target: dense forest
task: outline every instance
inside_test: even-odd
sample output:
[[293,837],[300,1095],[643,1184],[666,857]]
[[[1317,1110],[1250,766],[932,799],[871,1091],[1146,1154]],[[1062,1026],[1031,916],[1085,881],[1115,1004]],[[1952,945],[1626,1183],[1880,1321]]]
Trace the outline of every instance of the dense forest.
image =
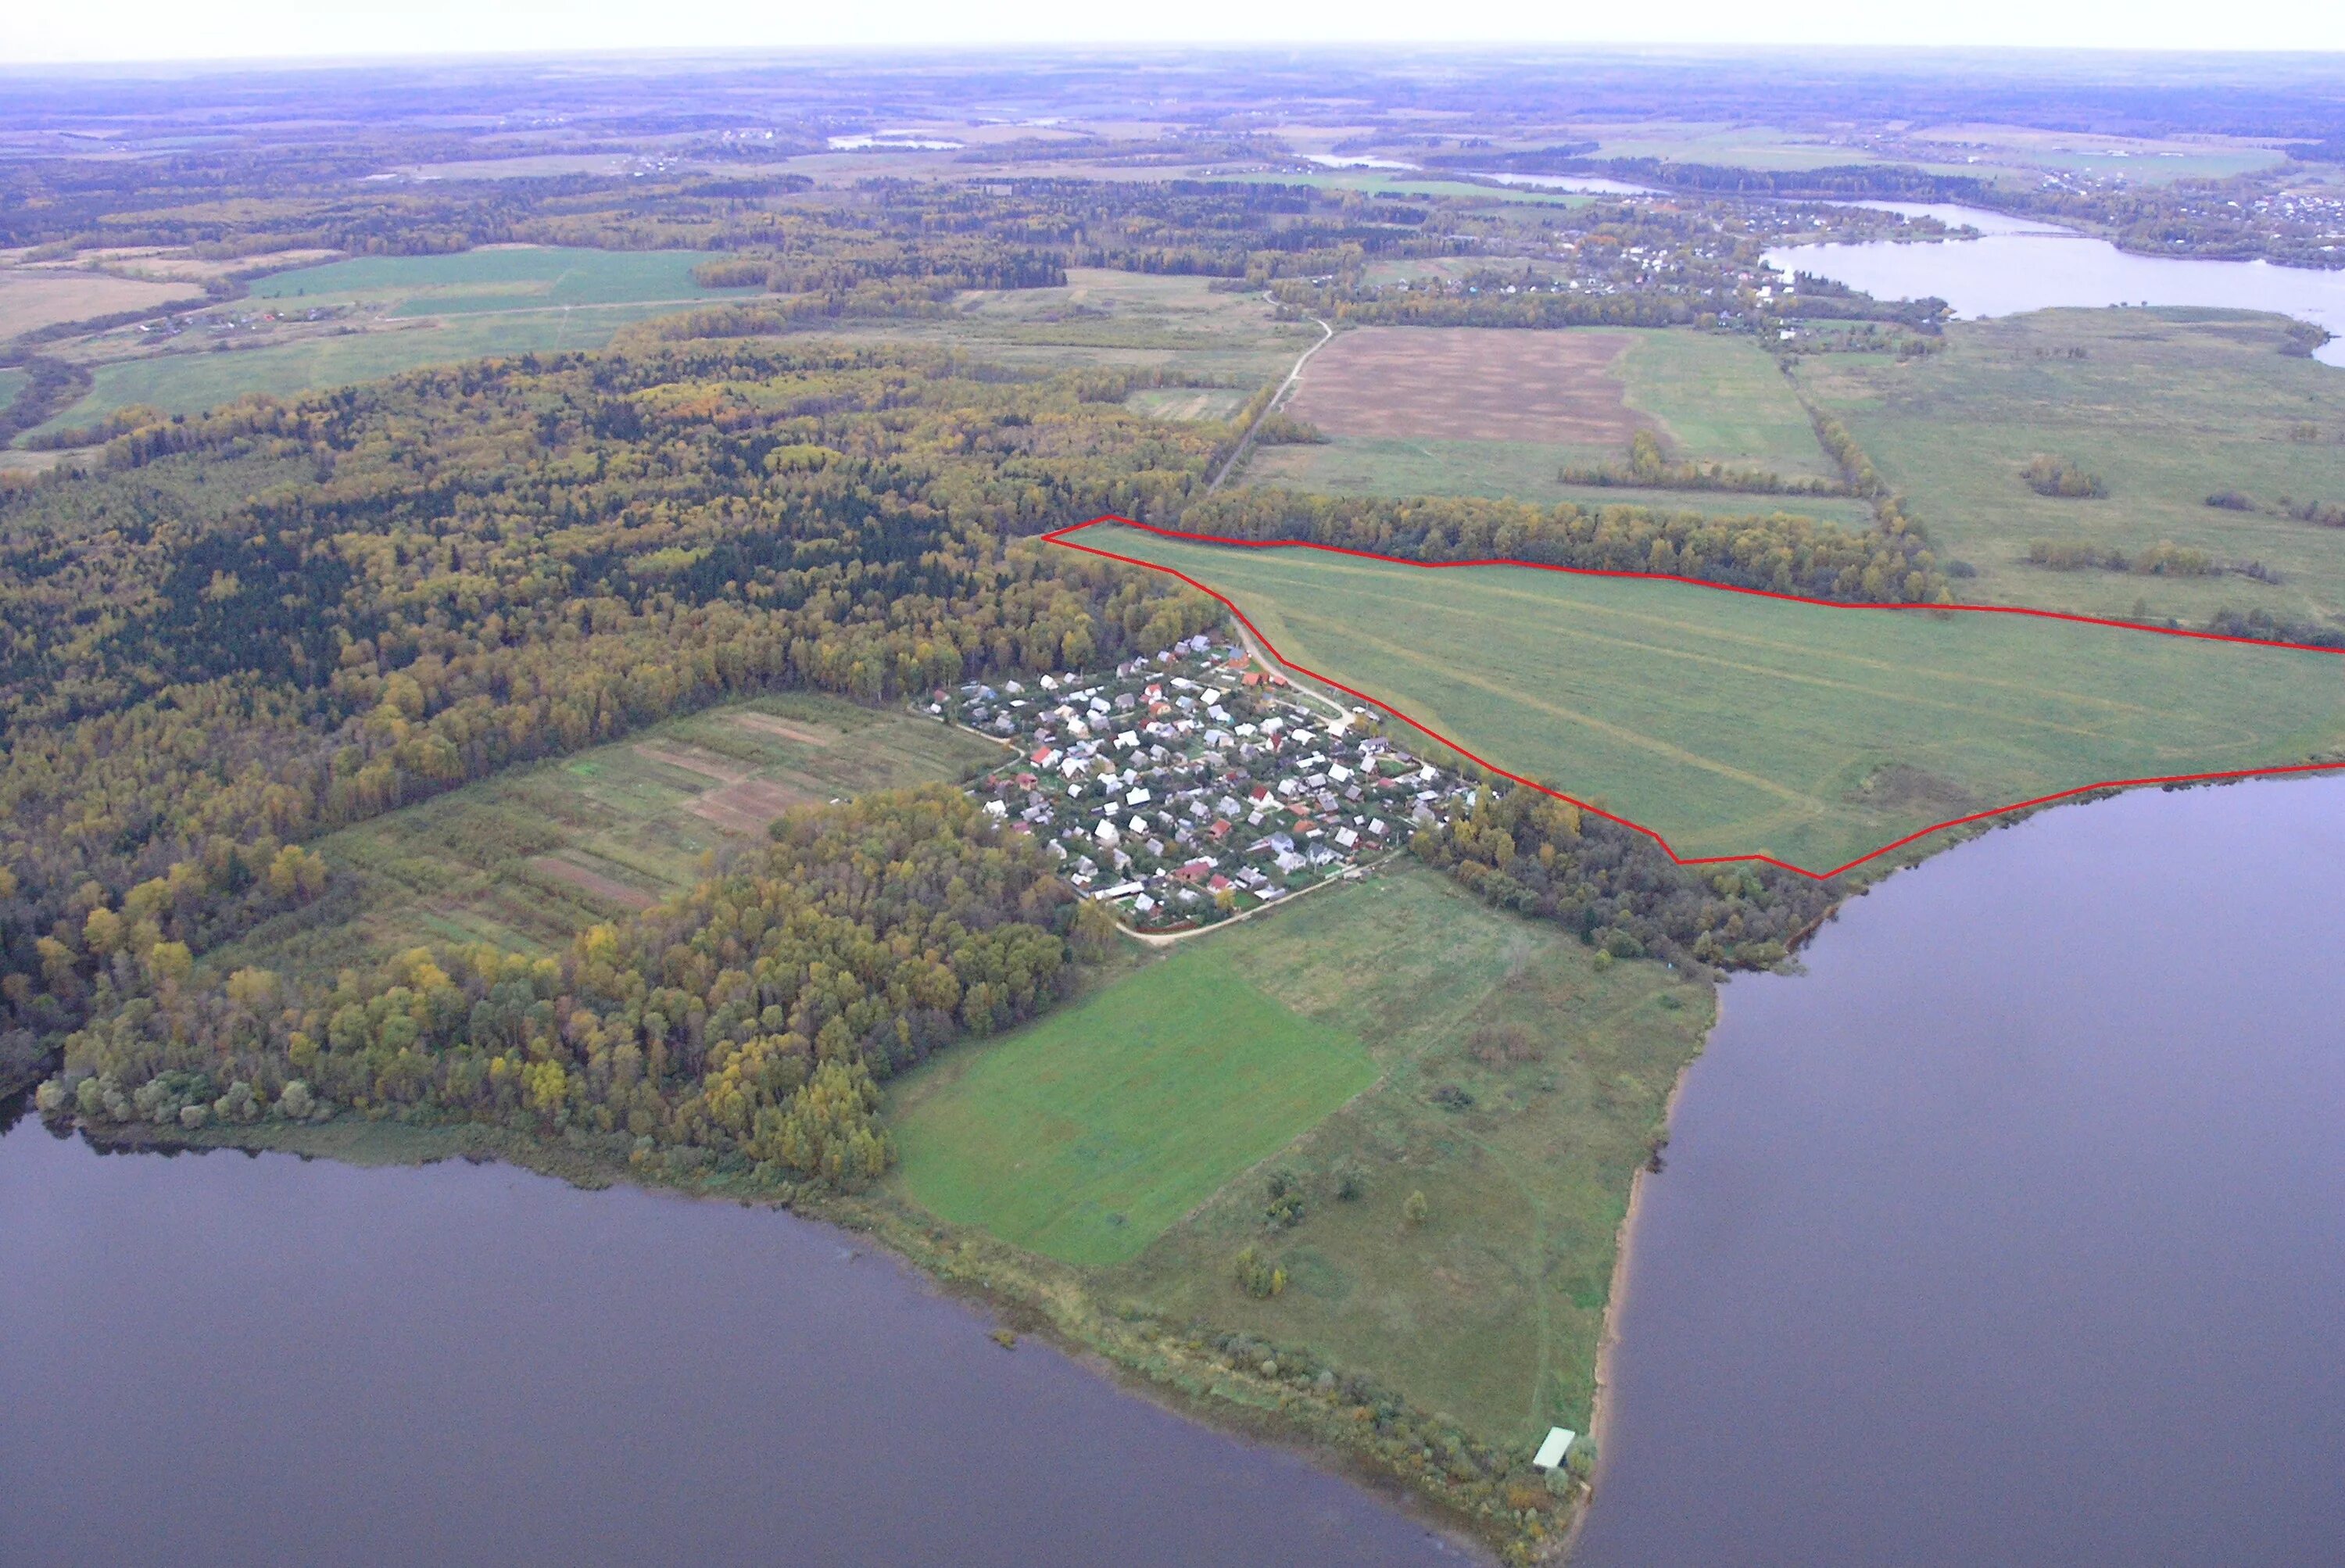
[[1470,813],[1421,829],[1411,842],[1414,852],[1498,907],[1562,924],[1612,958],[1653,957],[1723,968],[1765,968],[1782,962],[1795,941],[1842,896],[1838,887],[1757,862],[1714,871],[1678,865],[1650,836],[1530,789],[1509,785],[1480,791]]
[[893,350],[700,343],[635,354],[528,358],[431,372],[285,402],[257,399],[118,436],[92,477],[59,475],[0,496],[0,989],[13,1037],[54,1035],[108,1001],[151,989],[210,945],[318,895],[318,869],[289,845],[526,759],[577,748],[727,695],[802,686],[876,701],[994,671],[1042,671],[1165,646],[1211,622],[1208,600],[1037,553],[1019,537],[1109,510],[1156,513],[1187,494],[1233,432],[1146,422],[1122,410],[1132,375],[1094,371],[1037,378]]
[[71,1109],[89,1120],[178,1125],[320,1119],[346,1108],[487,1121],[537,1134],[570,1131],[677,1171],[716,1159],[777,1179],[794,1176],[855,1186],[892,1163],[875,1084],[965,1033],[987,1034],[1031,1016],[1062,993],[1076,952],[1095,959],[1114,938],[1112,916],[1065,887],[1030,838],[1000,829],[959,789],[934,786],[793,812],[774,825],[770,849],[742,855],[688,895],[623,924],[593,926],[559,959],[415,948],[373,972],[320,980],[241,967],[212,984],[193,984],[183,963],[147,975],[101,973],[93,1024],[69,1037],[62,1074],[42,1087],[44,1110]]

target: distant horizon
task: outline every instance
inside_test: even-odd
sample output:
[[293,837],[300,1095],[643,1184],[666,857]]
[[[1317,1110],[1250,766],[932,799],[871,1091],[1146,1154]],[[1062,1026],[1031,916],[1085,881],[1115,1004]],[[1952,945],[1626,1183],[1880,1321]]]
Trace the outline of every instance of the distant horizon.
[[1255,56],[1306,49],[1330,59],[1352,62],[1417,48],[1447,58],[1622,56],[1654,59],[1727,60],[1766,56],[1870,58],[1915,61],[1974,59],[2064,61],[2345,61],[2345,42],[2320,47],[1877,43],[1813,44],[1771,41],[1695,43],[1625,39],[1377,39],[1335,44],[1304,38],[1174,40],[965,41],[716,44],[661,46],[611,45],[568,48],[514,46],[371,53],[133,56],[17,60],[0,57],[0,75],[89,74],[137,68],[197,71],[522,63],[724,63],[814,56],[849,61],[899,61],[929,56],[964,58],[971,55],[1032,57]]
[[320,7],[263,0],[228,14],[197,14],[144,0],[98,11],[24,8],[0,22],[0,69],[61,66],[310,66],[658,55],[684,58],[720,55],[848,52],[894,56],[969,48],[1063,51],[1410,48],[1757,52],[1811,51],[2092,53],[2117,56],[2204,54],[2313,57],[2345,53],[2345,9],[2291,0],[2244,0],[2218,13],[2178,0],[2149,0],[2122,17],[2120,41],[2098,7],[1985,0],[1956,15],[1839,0],[1770,15],[1720,0],[1687,0],[1658,25],[1650,14],[1559,17],[1550,9],[1505,2],[1434,27],[1418,8],[1307,0],[1276,9],[1206,0],[1185,9],[1186,35],[1164,37],[1164,15],[1041,0],[1008,15],[982,15],[929,0],[858,10],[716,4],[678,16],[603,0],[570,5],[420,0],[403,6]]

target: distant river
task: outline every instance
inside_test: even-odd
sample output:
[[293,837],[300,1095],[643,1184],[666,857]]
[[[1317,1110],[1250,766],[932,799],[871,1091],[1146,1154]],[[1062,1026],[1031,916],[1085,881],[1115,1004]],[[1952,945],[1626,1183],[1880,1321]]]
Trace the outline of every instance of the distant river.
[[1632,1246],[1600,1485],[1577,1568],[2263,1565],[2345,1563],[2345,779],[2133,795],[2046,813],[1957,849],[1852,902],[1803,954],[1806,975],[1740,977],[1724,991],[1722,1021],[1683,1086],[1663,1173],[1648,1180]]
[[1979,239],[1937,242],[1883,241],[1776,248],[1765,259],[1782,271],[1802,270],[1850,285],[1881,299],[1942,298],[1962,317],[1990,317],[2054,307],[2139,305],[2214,307],[2275,311],[2316,323],[2337,334],[2314,355],[2329,364],[2345,366],[2345,271],[2277,267],[2265,263],[2131,255],[2101,239],[1958,206],[1883,203],[1853,204],[1970,224],[1983,231]]
[[360,1169],[278,1156],[102,1156],[26,1119],[0,1138],[0,1557],[5,1564],[414,1563],[1002,1564],[1462,1564],[1467,1558],[1375,1497],[1285,1452],[1252,1446],[1170,1414],[1030,1339],[1006,1352],[987,1338],[988,1321],[842,1233],[778,1214],[620,1188],[594,1194],[502,1166]]

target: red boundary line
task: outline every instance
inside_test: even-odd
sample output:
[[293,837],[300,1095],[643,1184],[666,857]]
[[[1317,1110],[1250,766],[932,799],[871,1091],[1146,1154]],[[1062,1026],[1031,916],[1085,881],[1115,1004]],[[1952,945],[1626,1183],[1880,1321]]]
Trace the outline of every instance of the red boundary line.
[[1683,858],[1653,829],[1496,765],[1386,702],[1287,659],[1229,597],[1172,567],[1078,543],[1071,535],[1101,524],[1118,524],[1163,537],[1252,549],[1307,549],[1430,570],[1463,567],[1510,566],[1575,575],[1670,582],[1715,591],[1840,610],[1957,613],[2018,616],[2177,637],[2345,657],[2345,650],[2197,631],[2030,607],[2007,606],[1890,604],[1826,600],[1667,574],[1568,566],[1507,558],[1429,562],[1302,540],[1249,540],[1164,528],[1112,514],[1041,535],[1043,542],[1170,575],[1222,604],[1278,665],[1376,708],[1495,775],[1638,832],[1650,840],[1680,866],[1760,862],[1813,880],[1826,881],[1940,831],[2098,791],[2339,770],[2345,761],[2319,762],[2095,782],[1932,824],[1822,873],[1761,853]]

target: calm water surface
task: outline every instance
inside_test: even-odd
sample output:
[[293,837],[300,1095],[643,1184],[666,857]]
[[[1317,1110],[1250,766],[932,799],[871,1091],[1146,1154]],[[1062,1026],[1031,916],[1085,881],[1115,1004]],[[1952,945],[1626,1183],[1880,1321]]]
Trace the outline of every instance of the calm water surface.
[[1766,259],[1782,270],[1802,270],[1850,285],[1881,299],[1942,298],[1962,317],[1992,317],[2054,307],[2097,307],[2116,304],[2210,307],[2275,311],[2316,323],[2336,334],[2314,357],[2345,367],[2345,271],[2275,267],[2262,261],[2232,261],[2138,256],[2121,251],[2106,240],[2033,226],[2003,215],[1954,207],[1861,203],[1894,210],[1928,213],[1950,223],[1968,222],[1984,231],[1977,239],[1931,243],[1873,242],[1780,248],[1766,252]]
[[1582,1560],[1586,1568],[1864,1564],[2300,1565],[2345,1563],[2345,779],[2132,795],[2045,814],[1893,878],[1819,935],[1802,977],[1742,977],[1727,988],[1721,1024],[1684,1084],[1664,1173],[1646,1184],[1614,1370],[1613,1423]]
[[1007,1353],[985,1337],[990,1324],[839,1233],[783,1216],[624,1189],[590,1194],[501,1166],[365,1170],[279,1156],[101,1156],[25,1119],[0,1142],[0,1563],[1464,1563],[1468,1558],[1380,1502],[1291,1455],[1250,1446],[1162,1411],[1031,1340]]

